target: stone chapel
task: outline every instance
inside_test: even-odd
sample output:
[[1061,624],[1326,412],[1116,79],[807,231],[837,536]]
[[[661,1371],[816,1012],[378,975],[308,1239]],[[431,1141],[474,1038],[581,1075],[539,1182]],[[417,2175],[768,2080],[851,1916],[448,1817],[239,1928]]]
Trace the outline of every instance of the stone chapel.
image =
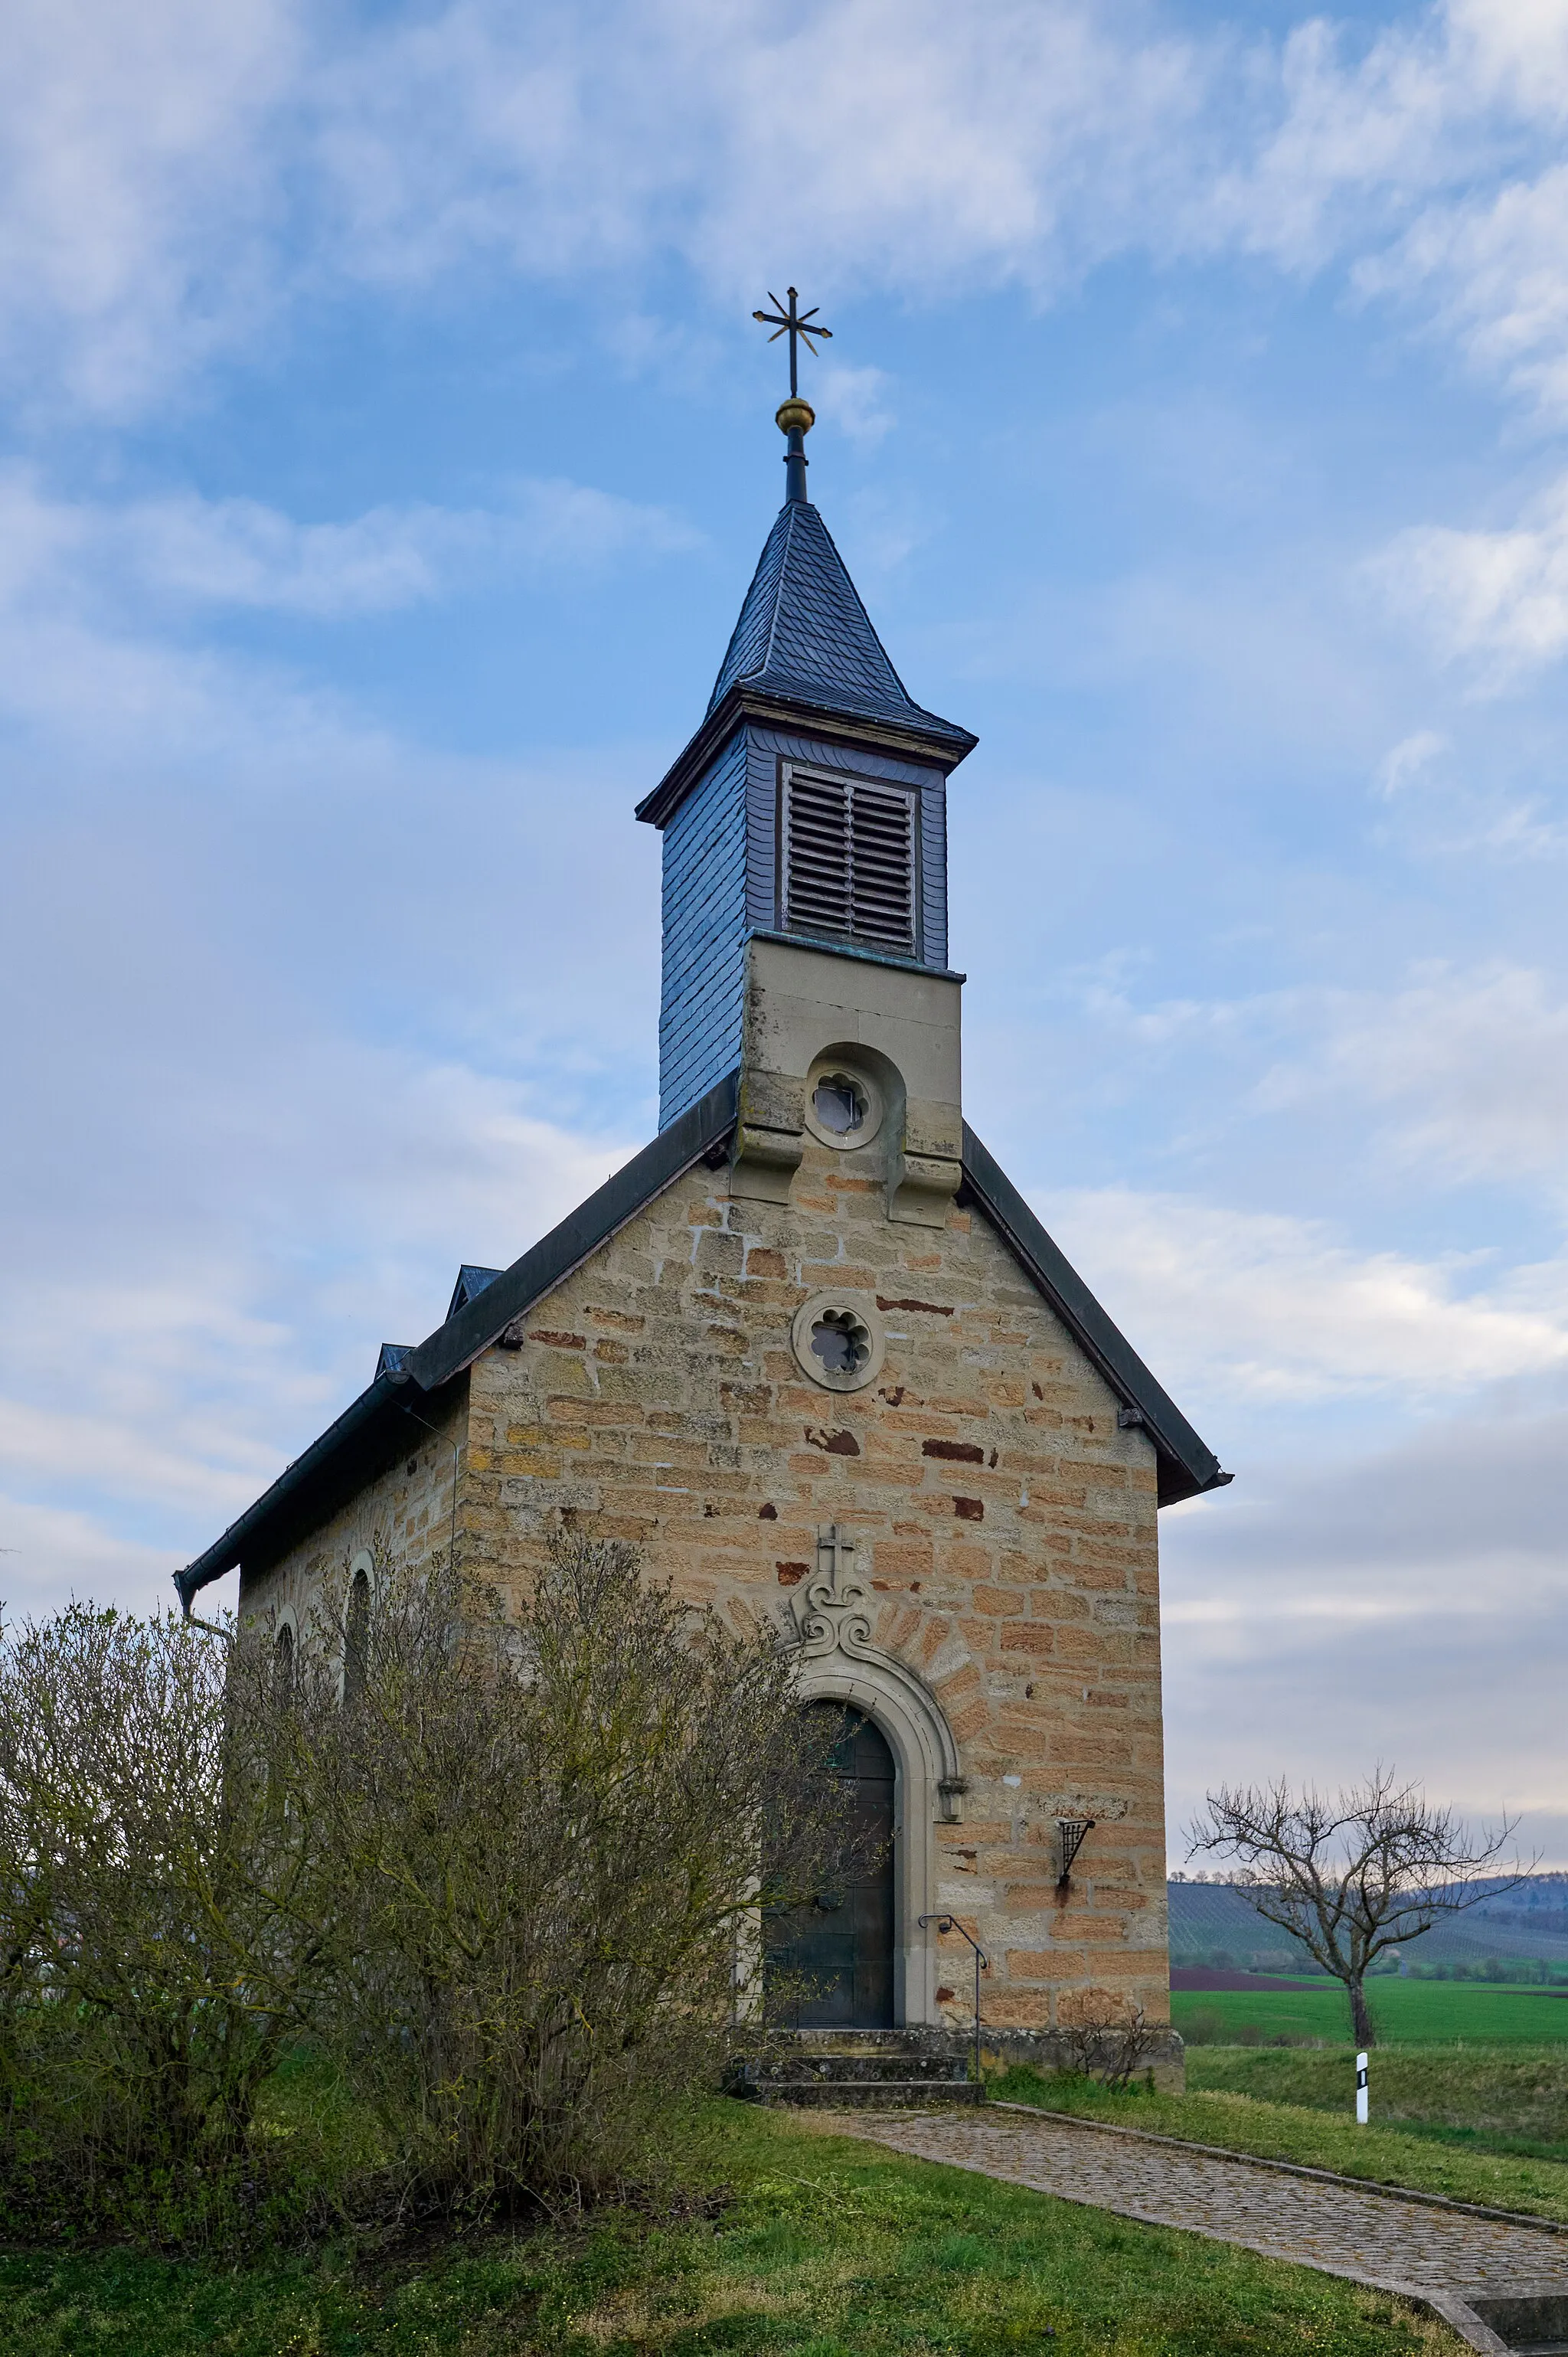
[[800,1936],[822,2025],[968,2033],[971,1953],[944,1913],[984,1949],[987,2039],[1038,2051],[1055,2029],[1131,2004],[1168,2021],[1157,1511],[1230,1480],[963,1117],[960,974],[949,962],[946,780],[977,739],[912,700],[884,650],[805,483],[811,406],[794,395],[779,408],[788,484],[699,726],[635,814],[663,836],[660,1133],[595,1194],[505,1269],[463,1265],[446,1318],[418,1346],[384,1345],[369,1387],[177,1581],[186,1609],[202,1586],[238,1566],[242,1611],[292,1645],[322,1577],[446,1556],[503,1590],[527,1580],[559,1526],[636,1541],[650,1571],[732,1616],[768,1614],[799,1659],[802,1701],[843,1707],[865,1810],[889,1833],[876,1877]]

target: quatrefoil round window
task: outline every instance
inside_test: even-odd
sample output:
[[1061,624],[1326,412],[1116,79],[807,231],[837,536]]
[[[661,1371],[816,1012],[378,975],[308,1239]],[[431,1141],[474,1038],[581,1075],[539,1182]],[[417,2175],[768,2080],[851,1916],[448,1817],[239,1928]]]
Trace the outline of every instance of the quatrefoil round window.
[[879,1314],[870,1300],[857,1294],[824,1292],[811,1297],[797,1312],[791,1328],[791,1344],[797,1361],[812,1381],[826,1389],[842,1392],[858,1390],[880,1373],[886,1355],[886,1332]]
[[818,1142],[841,1151],[852,1151],[870,1144],[881,1130],[885,1110],[883,1093],[870,1073],[833,1059],[831,1054],[815,1064],[808,1079],[805,1107],[805,1125]]
[[836,1136],[846,1137],[865,1128],[867,1108],[865,1092],[850,1075],[837,1073],[826,1075],[817,1082],[812,1094],[813,1109],[820,1123]]

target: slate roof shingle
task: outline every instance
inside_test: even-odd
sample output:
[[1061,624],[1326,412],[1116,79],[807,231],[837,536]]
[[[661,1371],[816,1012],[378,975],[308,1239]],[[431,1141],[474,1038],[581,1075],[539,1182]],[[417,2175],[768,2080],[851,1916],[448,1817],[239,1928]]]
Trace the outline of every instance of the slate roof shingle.
[[974,741],[971,733],[918,705],[908,694],[879,640],[818,509],[807,501],[790,500],[781,509],[765,544],[707,707],[712,715],[736,684],[851,716],[900,723],[967,749]]

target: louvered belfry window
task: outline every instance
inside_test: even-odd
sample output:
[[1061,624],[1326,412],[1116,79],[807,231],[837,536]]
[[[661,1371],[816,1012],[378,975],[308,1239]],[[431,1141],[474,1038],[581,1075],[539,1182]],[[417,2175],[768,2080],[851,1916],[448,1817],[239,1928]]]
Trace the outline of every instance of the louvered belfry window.
[[784,920],[791,929],[832,934],[904,955],[917,953],[915,796],[908,789],[791,770],[784,780]]

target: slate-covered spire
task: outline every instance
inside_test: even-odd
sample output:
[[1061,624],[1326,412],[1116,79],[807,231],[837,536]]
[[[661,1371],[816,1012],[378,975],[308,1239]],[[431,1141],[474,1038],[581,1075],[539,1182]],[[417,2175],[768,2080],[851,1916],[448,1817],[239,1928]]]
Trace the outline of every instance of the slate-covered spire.
[[[762,552],[707,706],[711,716],[735,686],[847,716],[886,720],[950,743],[956,752],[968,751],[974,740],[969,732],[919,706],[908,694],[878,638],[818,509],[802,496],[787,498]],[[789,402],[783,409],[809,410],[803,402]]]
[[790,339],[791,391],[775,418],[786,439],[786,495],[745,598],[701,725],[636,814],[662,832],[663,966],[660,1016],[661,1126],[668,1126],[739,1065],[753,942],[765,941],[939,974],[948,980],[946,779],[976,743],[972,733],[916,704],[892,665],[819,511],[807,496],[805,439],[815,420],[796,382],[794,344],[828,334],[812,313],[800,314],[793,288],[789,307],[756,316]]

